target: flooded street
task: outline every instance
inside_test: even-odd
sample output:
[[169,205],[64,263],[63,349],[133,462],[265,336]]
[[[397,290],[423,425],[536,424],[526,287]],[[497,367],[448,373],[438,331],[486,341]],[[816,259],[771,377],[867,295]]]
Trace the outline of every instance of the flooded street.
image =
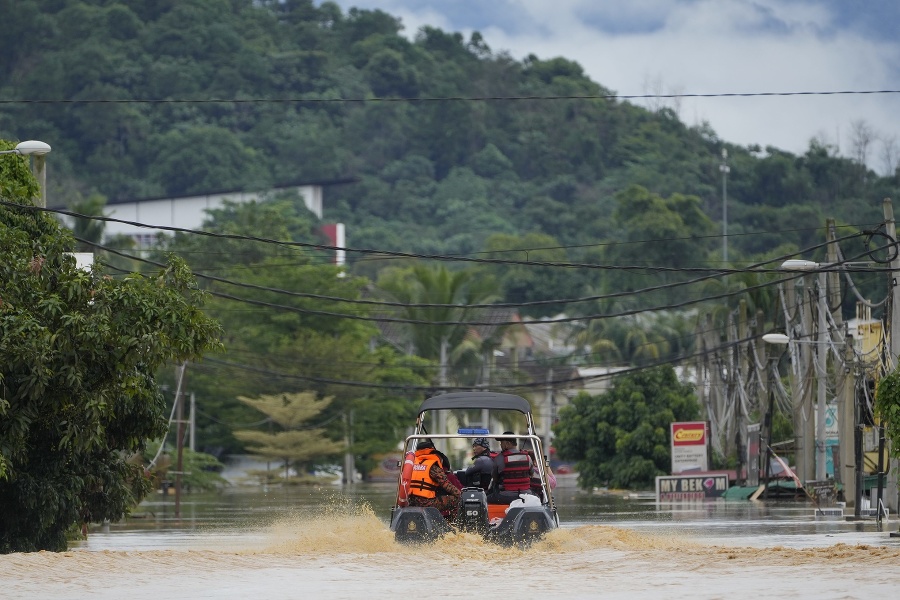
[[890,519],[879,532],[873,520],[855,523],[832,517],[815,517],[811,504],[731,502],[656,505],[652,500],[590,494],[561,486],[556,493],[563,526],[526,551],[489,545],[473,534],[452,535],[429,547],[413,548],[396,545],[387,527],[393,485],[359,485],[346,492],[340,487],[257,490],[237,489],[220,495],[184,495],[180,520],[174,519],[174,498],[158,496],[144,503],[133,520],[93,529],[86,541],[73,544],[70,552],[0,555],[1,598],[129,599],[250,598],[393,598],[426,594],[458,596],[478,595],[561,598],[753,598],[783,596],[798,598],[893,598],[900,583],[900,539],[888,535],[898,530],[898,520]]

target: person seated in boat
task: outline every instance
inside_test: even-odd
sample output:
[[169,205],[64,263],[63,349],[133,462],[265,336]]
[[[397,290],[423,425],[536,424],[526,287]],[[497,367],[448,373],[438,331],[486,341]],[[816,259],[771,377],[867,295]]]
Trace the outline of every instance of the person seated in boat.
[[[488,502],[492,504],[507,504],[519,498],[520,494],[531,494],[531,478],[534,464],[528,454],[518,449],[516,437],[497,438],[502,451],[494,457],[493,474],[495,489],[488,497]],[[514,436],[515,432],[507,431],[503,434]]]
[[457,471],[456,474],[459,480],[464,486],[481,487],[486,490],[488,489],[490,484],[494,467],[493,458],[490,450],[488,438],[483,437],[479,437],[474,439],[472,443],[473,463],[464,470]]
[[[452,485],[461,491],[464,486],[460,481],[454,471],[452,470],[449,458],[443,453],[435,449],[434,453],[440,457],[441,462],[441,466],[447,478]],[[446,514],[442,511],[443,516],[449,519],[452,518],[448,510]]]
[[[540,497],[542,494],[542,487],[537,459],[532,440],[527,438],[520,438],[520,450],[528,454],[532,461],[533,467],[531,477],[531,489],[532,493]],[[557,484],[556,478],[549,464],[547,462],[544,467],[548,477],[548,482],[550,489],[555,489]]]
[[443,464],[442,455],[436,451],[433,441],[429,439],[423,439],[416,445],[415,460],[411,477],[408,501],[410,506],[429,507],[437,508],[449,521],[455,518],[459,508],[461,493],[460,489],[451,483],[446,474]]

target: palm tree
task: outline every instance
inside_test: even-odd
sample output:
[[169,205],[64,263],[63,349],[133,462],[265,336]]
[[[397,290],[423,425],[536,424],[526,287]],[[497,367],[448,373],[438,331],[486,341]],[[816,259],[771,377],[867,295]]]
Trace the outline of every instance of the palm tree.
[[[419,265],[407,269],[395,270],[385,274],[379,281],[379,288],[394,300],[406,305],[399,309],[403,317],[415,322],[407,327],[412,352],[417,356],[436,361],[440,367],[436,383],[439,388],[459,383],[457,376],[471,370],[472,357],[483,355],[475,337],[468,335],[471,328],[466,322],[476,320],[472,317],[483,311],[472,309],[471,305],[489,303],[497,298],[497,286],[493,279],[483,276],[475,277],[472,271],[451,271],[442,266],[435,268]],[[443,421],[435,425],[438,431],[444,432],[447,424]]]
[[[485,277],[474,278],[472,271],[450,271],[444,267],[431,268],[417,264],[411,268],[387,273],[379,282],[379,288],[394,300],[406,304],[399,310],[404,318],[418,322],[410,325],[408,330],[413,351],[417,356],[434,360],[443,360],[445,365],[451,350],[464,343],[469,327],[465,320],[471,320],[474,311],[469,305],[489,303],[497,298],[497,286],[493,280]],[[466,353],[456,353],[461,358]]]

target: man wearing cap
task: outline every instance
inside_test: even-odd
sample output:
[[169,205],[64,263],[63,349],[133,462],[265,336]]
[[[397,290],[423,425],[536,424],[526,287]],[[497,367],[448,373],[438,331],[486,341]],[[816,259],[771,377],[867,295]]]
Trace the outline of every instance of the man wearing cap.
[[442,457],[435,449],[433,441],[429,439],[423,439],[416,445],[415,460],[410,481],[410,489],[408,501],[410,506],[431,507],[437,508],[448,520],[452,520],[457,514],[462,492],[449,481],[442,465]]
[[489,487],[494,466],[489,446],[489,441],[484,437],[478,437],[473,440],[472,444],[473,458],[472,456],[473,464],[468,467],[464,470],[459,471],[455,474],[464,485],[481,487],[485,489]]
[[[525,452],[519,450],[517,446],[517,440],[514,436],[497,438],[501,447],[501,452],[494,457],[493,462],[497,484],[497,489],[489,499],[490,502],[506,504],[518,498],[521,493],[531,493],[531,476],[534,465],[529,455]],[[515,436],[515,432],[507,431],[503,435]]]

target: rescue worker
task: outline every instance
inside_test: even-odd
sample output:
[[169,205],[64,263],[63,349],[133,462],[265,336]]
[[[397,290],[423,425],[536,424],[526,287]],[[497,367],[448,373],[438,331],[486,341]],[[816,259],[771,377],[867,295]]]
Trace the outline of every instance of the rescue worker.
[[[531,477],[531,487],[532,493],[540,497],[542,494],[543,487],[541,482],[537,459],[534,449],[534,445],[531,439],[523,438],[520,441],[520,450],[528,454],[532,461],[533,467]],[[557,484],[556,477],[547,461],[544,468],[547,475],[550,489],[555,489]]]
[[436,508],[449,520],[453,520],[457,514],[460,502],[461,491],[449,481],[443,467],[443,461],[440,454],[436,451],[433,441],[429,439],[423,439],[416,445],[415,460],[410,481],[409,506],[432,507]]
[[[531,494],[531,476],[534,465],[528,454],[517,449],[517,441],[515,437],[497,438],[501,447],[501,452],[494,457],[494,477],[498,488],[489,496],[488,501],[495,504],[508,504],[512,501],[519,498],[520,494]],[[515,436],[515,432],[507,431],[503,434]]]
[[487,490],[491,482],[492,474],[494,469],[493,456],[490,450],[489,441],[484,436],[473,439],[472,446],[473,457],[472,455],[473,464],[468,467],[464,470],[461,470],[455,473],[464,486],[481,487]]

